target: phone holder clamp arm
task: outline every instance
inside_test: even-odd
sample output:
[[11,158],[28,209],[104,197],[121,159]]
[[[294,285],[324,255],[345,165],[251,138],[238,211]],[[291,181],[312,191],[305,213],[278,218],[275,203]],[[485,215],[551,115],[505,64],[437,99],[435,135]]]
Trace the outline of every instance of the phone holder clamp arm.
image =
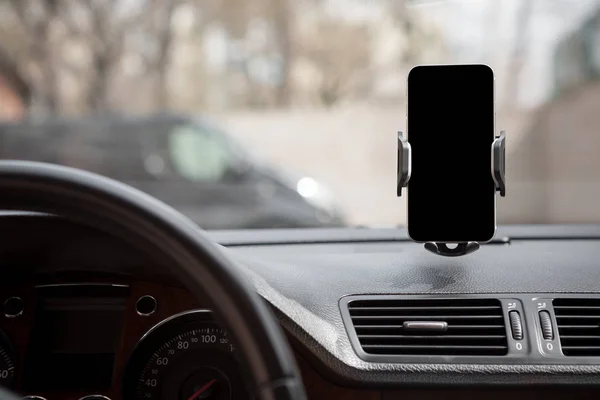
[[499,136],[496,137],[492,145],[492,177],[494,181],[497,193],[498,191],[501,197],[505,197],[505,185],[506,181],[505,174],[505,131],[501,131]]
[[[505,131],[501,131],[499,136],[496,137],[491,146],[491,153],[492,158],[491,173],[495,186],[495,190],[500,193],[500,196],[504,197],[506,192],[505,165]],[[397,196],[401,197],[403,188],[408,187],[411,175],[411,155],[412,151],[411,146],[400,130],[397,137],[398,143],[397,185]],[[476,242],[459,242],[455,248],[449,248],[447,243],[428,242],[423,246],[428,250],[434,253],[442,256],[453,257],[465,255],[473,252],[479,249],[480,245]]]
[[412,152],[410,143],[409,143],[400,130],[398,133],[398,154],[397,177],[397,195],[399,198],[402,194],[402,188],[407,187],[411,176],[411,156]]

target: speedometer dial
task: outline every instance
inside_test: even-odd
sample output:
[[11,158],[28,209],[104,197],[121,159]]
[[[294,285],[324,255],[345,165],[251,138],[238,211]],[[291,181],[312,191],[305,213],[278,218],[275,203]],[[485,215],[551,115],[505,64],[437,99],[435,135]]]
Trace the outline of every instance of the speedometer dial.
[[12,382],[15,375],[15,363],[14,365],[12,346],[7,336],[0,330],[0,386],[8,388],[12,387]]
[[249,399],[242,373],[242,368],[236,357],[235,349],[228,336],[227,331],[219,327],[211,320],[210,313],[205,311],[193,311],[177,315],[164,321],[149,331],[142,339],[134,351],[127,367],[125,379],[124,398],[140,400],[200,400],[204,399],[225,400]]

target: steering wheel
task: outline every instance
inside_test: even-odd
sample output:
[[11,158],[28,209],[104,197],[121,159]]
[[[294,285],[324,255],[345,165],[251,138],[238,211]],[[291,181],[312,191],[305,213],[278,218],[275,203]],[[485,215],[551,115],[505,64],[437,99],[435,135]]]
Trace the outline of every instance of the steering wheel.
[[[41,212],[61,216],[123,238],[175,273],[188,290],[215,312],[217,317],[233,338],[250,373],[253,392],[257,399],[300,400],[306,397],[295,360],[279,325],[265,303],[243,276],[243,271],[236,265],[193,223],[177,211],[154,198],[125,184],[91,173],[71,168],[42,163],[17,161],[0,161],[0,209]],[[14,396],[0,389],[0,400],[14,400]]]

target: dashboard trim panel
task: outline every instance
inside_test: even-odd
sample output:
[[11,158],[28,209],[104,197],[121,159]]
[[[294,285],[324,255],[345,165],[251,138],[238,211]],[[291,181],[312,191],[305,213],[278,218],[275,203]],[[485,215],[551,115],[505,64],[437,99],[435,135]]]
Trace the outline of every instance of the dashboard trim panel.
[[[405,229],[374,229],[271,231],[208,232],[210,236],[231,247],[220,248],[239,265],[260,294],[271,306],[295,349],[317,373],[333,384],[357,388],[396,388],[400,385],[435,386],[492,385],[498,386],[600,385],[600,358],[550,357],[540,355],[537,360],[510,363],[368,362],[358,357],[351,344],[340,310],[339,300],[349,295],[436,296],[475,296],[520,298],[528,311],[534,298],[590,296],[600,297],[600,225],[499,227],[498,235],[511,238],[511,245],[484,245],[477,253],[458,259],[447,260],[425,252],[422,247],[405,240]],[[19,341],[18,348],[27,342],[33,286],[23,285],[24,278],[37,279],[37,283],[84,282],[93,273],[101,281],[130,285],[131,296],[121,349],[131,349],[148,328],[171,315],[191,308],[201,308],[185,290],[177,288],[177,280],[164,268],[159,267],[115,238],[60,218],[30,213],[0,214],[0,230],[7,237],[0,248],[6,275],[15,281],[4,280],[3,296],[21,296],[25,303],[25,313],[12,321],[11,336]],[[156,314],[143,318],[135,313],[135,299],[148,293],[161,301]],[[129,353],[122,352],[116,364],[123,366]],[[115,371],[115,386],[120,385],[118,365]],[[530,323],[526,335],[535,344]],[[121,395],[107,394],[111,398],[118,400]],[[529,311],[522,319],[532,320]],[[267,246],[260,245],[263,241],[273,243]],[[8,320],[1,318],[3,326]]]
[[[536,385],[569,384],[600,385],[600,359],[573,360],[569,357],[553,358],[543,357],[506,363],[492,361],[487,363],[395,362],[374,363],[363,360],[356,354],[348,336],[339,305],[340,298],[351,295],[405,295],[444,296],[480,295],[529,299],[555,294],[565,297],[576,295],[599,295],[597,284],[600,280],[600,240],[591,237],[584,240],[574,238],[597,231],[597,227],[584,226],[579,233],[574,227],[566,227],[566,240],[555,239],[556,227],[545,233],[543,227],[528,228],[532,237],[538,238],[547,235],[548,239],[516,240],[511,234],[511,246],[483,246],[480,251],[466,257],[449,260],[427,253],[414,243],[355,243],[325,247],[311,244],[283,245],[279,252],[276,246],[241,246],[226,250],[246,268],[258,292],[273,306],[281,323],[298,344],[297,348],[310,349],[301,353],[325,376],[340,385],[383,387],[391,387],[402,384],[443,386],[454,385]],[[281,231],[281,242],[287,239]]]

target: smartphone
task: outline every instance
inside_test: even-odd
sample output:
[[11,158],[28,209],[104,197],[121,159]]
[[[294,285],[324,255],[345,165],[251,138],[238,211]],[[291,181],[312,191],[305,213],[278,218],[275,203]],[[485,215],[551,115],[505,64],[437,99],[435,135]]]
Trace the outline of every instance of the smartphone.
[[495,136],[494,77],[492,69],[485,65],[425,65],[413,67],[408,76],[407,128],[408,140],[412,149],[411,176],[408,187],[408,208],[407,217],[408,233],[412,240],[419,242],[463,242],[468,241],[487,242],[492,239],[496,228],[495,185],[491,173],[492,155],[492,145]]

